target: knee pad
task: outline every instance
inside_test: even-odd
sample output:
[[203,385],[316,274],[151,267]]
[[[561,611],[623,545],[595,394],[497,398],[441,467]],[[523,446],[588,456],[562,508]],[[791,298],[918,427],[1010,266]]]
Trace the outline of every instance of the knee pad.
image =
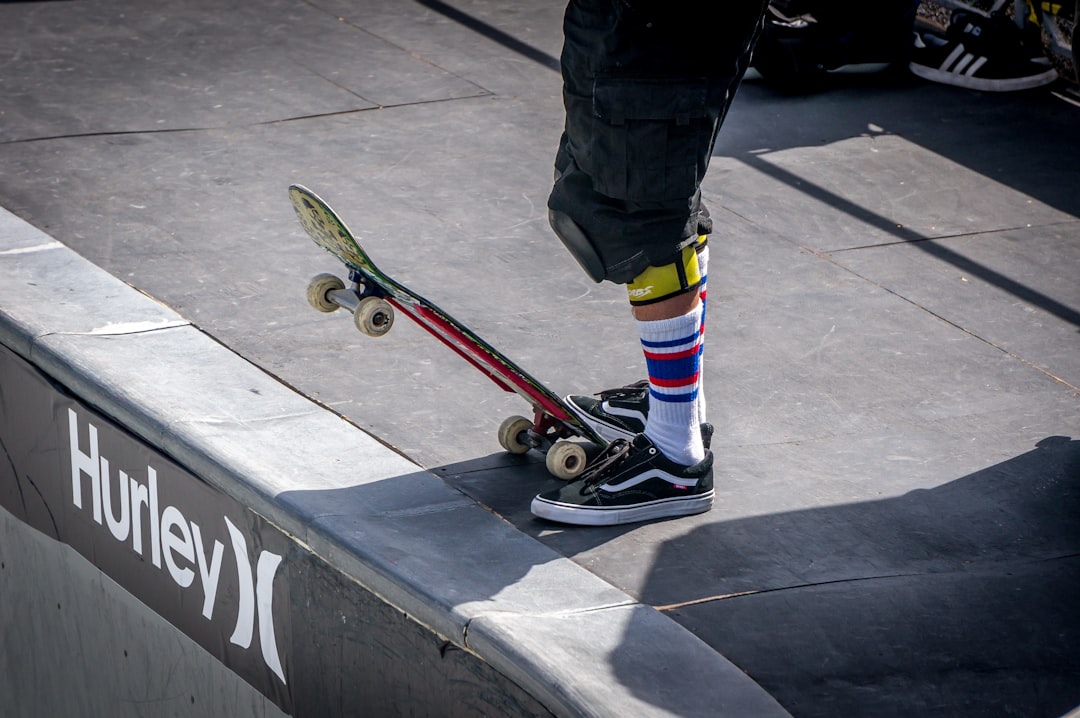
[[630,303],[635,306],[650,304],[683,294],[699,287],[702,280],[697,257],[698,248],[704,246],[706,238],[703,234],[693,243],[683,248],[675,262],[660,266],[650,266],[627,286]]
[[606,278],[606,270],[602,259],[583,229],[567,215],[555,210],[549,210],[549,223],[555,233],[579,264],[594,282],[598,283]]

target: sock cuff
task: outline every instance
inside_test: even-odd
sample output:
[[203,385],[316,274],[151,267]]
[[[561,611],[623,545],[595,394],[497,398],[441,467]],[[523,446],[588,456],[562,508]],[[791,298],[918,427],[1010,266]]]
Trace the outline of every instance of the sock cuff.
[[637,321],[639,337],[647,356],[684,353],[696,348],[700,350],[703,307],[700,305],[686,315],[669,319],[644,321]]

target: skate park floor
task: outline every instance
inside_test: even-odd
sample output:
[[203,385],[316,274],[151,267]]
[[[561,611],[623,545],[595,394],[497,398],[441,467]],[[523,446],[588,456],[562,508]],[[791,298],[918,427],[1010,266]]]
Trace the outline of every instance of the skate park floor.
[[495,437],[503,418],[529,410],[404,319],[382,340],[363,337],[344,314],[319,315],[304,300],[310,276],[342,267],[303,236],[287,198],[290,183],[308,185],[336,208],[383,270],[446,309],[559,394],[590,393],[642,379],[645,367],[621,286],[592,284],[548,228],[545,205],[562,118],[559,73],[561,3],[500,0],[177,2],[159,6],[123,0],[0,3],[0,205],[134,287],[168,305],[239,355],[367,431],[531,536],[690,630],[760,684],[794,715],[1063,715],[1080,703],[1080,111],[1045,92],[995,95],[927,84],[900,72],[837,74],[812,94],[782,94],[752,74],[743,85],[721,134],[702,193],[717,224],[711,246],[704,384],[716,458],[717,506],[702,516],[611,528],[567,528],[531,517],[531,496],[556,485],[538,456],[505,455]]

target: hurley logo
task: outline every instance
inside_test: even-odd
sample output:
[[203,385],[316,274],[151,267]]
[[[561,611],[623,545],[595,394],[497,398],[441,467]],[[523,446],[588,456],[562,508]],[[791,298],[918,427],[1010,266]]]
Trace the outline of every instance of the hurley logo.
[[[100,453],[97,427],[87,422],[89,444],[85,449],[79,445],[79,418],[74,410],[68,409],[70,443],[72,500],[76,508],[90,511],[94,522],[107,529],[115,540],[144,558],[149,551],[150,562],[157,569],[165,569],[176,585],[185,590],[198,586],[202,595],[202,616],[212,621],[225,550],[223,543],[205,534],[202,527],[186,518],[180,506],[160,506],[158,476],[154,466],[146,465],[143,483],[124,470],[111,467],[109,459]],[[238,575],[238,616],[229,642],[243,649],[250,648],[257,623],[262,657],[268,667],[285,683],[285,678],[277,648],[272,613],[273,584],[282,556],[265,551],[260,552],[253,569],[245,535],[228,517],[221,516]],[[90,502],[89,510],[83,507],[87,490]]]

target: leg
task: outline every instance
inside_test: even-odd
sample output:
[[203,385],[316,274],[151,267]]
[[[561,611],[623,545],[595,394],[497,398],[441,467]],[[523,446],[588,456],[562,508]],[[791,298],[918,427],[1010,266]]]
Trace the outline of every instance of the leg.
[[650,267],[627,287],[648,370],[649,410],[643,433],[669,459],[686,466],[701,463],[706,454],[701,434],[700,383],[703,342],[703,309],[700,293],[702,279],[696,246],[683,248],[679,261],[660,267]]
[[650,0],[570,0],[564,25],[565,39],[562,57],[566,122],[556,163],[556,181],[549,200],[552,228],[593,280],[627,284],[650,374],[648,415],[643,433],[615,440],[578,480],[561,489],[535,497],[532,512],[542,518],[585,525],[606,525],[704,512],[713,504],[712,455],[704,448],[700,427],[700,359],[703,318],[701,275],[695,246],[706,218],[700,199],[700,185],[709,164],[717,134],[747,66],[767,0],[748,0],[696,5],[661,3]]
[[658,321],[676,318],[688,314],[702,304],[700,294],[696,292],[685,294],[648,305],[631,307],[634,317],[639,321]]
[[[569,408],[606,440],[629,439],[635,435],[644,432],[649,412],[650,387],[647,379],[625,386],[598,392],[594,397],[578,395],[567,396],[565,401]],[[707,224],[699,228],[702,232],[696,244],[700,283],[696,296],[688,294],[674,297],[649,305],[632,306],[635,318],[644,321],[671,319],[688,313],[701,306],[701,344],[703,350],[706,325],[709,250],[706,232],[711,231],[711,225]],[[704,373],[702,365],[697,384],[698,421],[704,446],[707,450],[711,444],[712,426],[707,421],[707,408],[703,387]]]

